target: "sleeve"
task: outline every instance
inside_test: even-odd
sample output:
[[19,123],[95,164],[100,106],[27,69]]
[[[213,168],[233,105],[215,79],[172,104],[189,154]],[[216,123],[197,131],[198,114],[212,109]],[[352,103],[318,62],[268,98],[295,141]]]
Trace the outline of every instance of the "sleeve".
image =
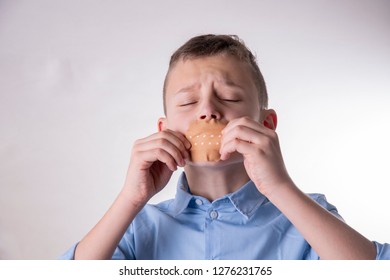
[[381,244],[381,243],[374,241],[372,242],[376,245],[377,254],[376,259],[379,260],[390,260],[390,244],[386,243]]
[[[134,259],[133,255],[130,254],[126,252],[123,247],[125,242],[124,243],[122,238],[121,242],[115,250],[113,255],[112,258],[114,260],[125,260]],[[63,254],[57,259],[59,260],[74,260],[75,251],[77,247],[78,243],[76,243],[71,247]]]
[[[390,244],[386,243],[381,243],[374,241],[373,242],[376,247],[377,254],[376,259],[379,260],[390,260]],[[327,201],[325,196],[323,195],[319,195],[317,196],[312,196],[316,201],[334,215],[340,219],[343,220],[343,219],[339,214],[335,206],[334,206]]]
[[[133,233],[132,224],[131,224],[120,241],[118,245],[113,254],[112,259],[115,260],[131,260],[135,259],[135,256],[133,242],[134,238],[133,237]],[[57,259],[61,260],[74,260],[75,252],[76,249],[79,242],[78,242],[71,247],[62,255]]]
[[[343,220],[336,207],[327,201],[326,196],[322,194],[314,193],[312,194],[308,194],[309,196],[321,206],[327,210],[339,219]],[[305,260],[318,260],[320,259],[319,255],[315,252],[313,248],[308,244],[308,245],[303,255],[302,259]]]
[[[127,244],[125,236],[124,236],[115,250],[113,256],[112,255],[112,260],[126,260],[135,259],[133,254],[127,251]],[[78,243],[77,243],[70,247],[63,255],[59,256],[58,260],[74,260],[75,251],[77,247]]]
[[135,258],[134,245],[134,231],[133,227],[135,221],[132,222],[121,239],[112,257],[113,260],[133,260],[137,258]]
[[78,244],[78,242],[71,247],[62,255],[57,259],[61,260],[74,260],[75,251]]

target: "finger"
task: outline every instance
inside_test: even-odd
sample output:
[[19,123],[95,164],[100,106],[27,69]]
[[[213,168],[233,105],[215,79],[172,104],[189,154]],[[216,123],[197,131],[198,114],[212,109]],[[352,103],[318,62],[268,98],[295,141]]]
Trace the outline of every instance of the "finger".
[[[169,130],[169,132],[173,134],[180,142],[179,143],[180,146],[178,147],[182,153],[183,157],[188,160],[190,159],[190,155],[189,151],[192,145],[191,144],[189,141],[182,133],[174,131]],[[175,143],[177,144],[176,141]]]
[[228,142],[233,139],[237,139],[251,143],[260,144],[261,140],[261,138],[265,137],[269,137],[254,129],[246,126],[243,126],[239,125],[234,128],[229,130],[225,133],[223,135],[221,143],[223,147],[224,143]]
[[167,152],[165,150],[156,148],[157,149],[153,149],[145,151],[138,151],[135,155],[138,161],[141,161],[141,169],[149,169],[153,164],[154,163],[160,161],[158,162],[164,163],[167,167],[169,169],[173,172],[177,170],[177,166],[178,166],[175,159]]
[[234,129],[238,126],[244,126],[252,129],[261,133],[267,134],[267,135],[273,132],[274,131],[270,129],[265,127],[264,125],[259,122],[248,117],[241,117],[243,118],[238,118],[230,121],[227,126],[223,129],[222,134],[223,135]]
[[166,130],[170,132],[175,136],[183,143],[186,150],[189,150],[191,148],[191,144],[189,140],[181,133],[176,131],[168,130]]
[[[161,139],[165,139],[167,140],[177,148],[181,153],[183,158],[187,159],[190,157],[189,154],[188,150],[191,145],[185,137],[181,133],[172,131],[170,130],[164,130],[164,131],[156,133],[150,136],[143,139],[141,139],[140,143],[147,144],[147,149],[150,148],[150,142],[153,141],[161,141],[160,138]],[[167,142],[162,141],[163,142],[162,144],[165,144]]]
[[162,137],[164,137],[167,139],[179,149],[184,159],[189,159],[190,157],[189,153],[189,149],[191,145],[184,135],[179,132],[174,131],[170,130],[165,130],[160,133]]
[[151,135],[147,137],[140,139],[139,140],[140,143],[147,142],[151,140],[161,138],[161,137],[169,139],[173,142],[177,144],[178,147],[181,146],[185,148],[185,149],[189,149],[191,145],[184,135],[179,132],[177,132],[170,130],[163,130],[165,131],[158,132]]
[[[238,142],[235,140],[239,140],[240,146],[246,143],[251,147],[265,152],[270,150],[279,145],[278,142],[278,138],[276,133],[272,131],[271,135],[266,135],[247,127],[237,127],[237,129],[231,131],[227,134],[223,136],[221,143],[221,155],[225,151],[225,147],[233,144]],[[241,152],[241,151],[236,151]]]
[[221,155],[221,160],[225,160],[229,158],[232,153],[237,152],[241,154],[245,157],[245,156],[253,153],[258,149],[257,145],[238,139],[232,139],[223,146],[220,151]]
[[151,162],[156,162],[155,158],[156,159],[161,162],[163,163],[173,172],[177,170],[177,166],[178,166],[177,162],[171,154],[162,149],[154,149],[156,150],[152,150],[150,154]]
[[[153,139],[146,142],[140,143],[135,147],[137,151],[142,152],[157,150],[161,149],[162,150],[169,154],[175,161],[178,166],[182,166],[182,168],[185,164],[185,156],[183,156],[183,151],[180,151],[180,150],[176,145],[180,145],[176,143],[177,144],[173,143],[172,139],[169,139],[162,137],[154,139]],[[189,153],[185,150],[184,151],[185,153]],[[154,158],[155,161],[158,158]]]
[[[175,160],[176,164],[183,167],[185,164],[185,156],[183,156],[183,153],[188,153],[186,150],[182,151],[176,146],[180,146],[180,144],[176,137],[168,136],[160,132],[159,135],[153,135],[144,139],[141,141],[137,141],[134,147],[134,151],[138,153],[139,152],[144,152],[151,151],[157,149],[161,149],[167,152]],[[181,144],[182,150],[185,145]]]

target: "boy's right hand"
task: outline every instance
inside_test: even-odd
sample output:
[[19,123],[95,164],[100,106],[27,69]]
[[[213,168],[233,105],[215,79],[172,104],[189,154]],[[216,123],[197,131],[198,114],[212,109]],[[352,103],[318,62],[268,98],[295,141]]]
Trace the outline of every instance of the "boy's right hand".
[[150,198],[165,187],[171,176],[178,166],[184,167],[186,159],[189,159],[189,150],[191,145],[187,139],[181,133],[170,130],[164,130],[142,139],[137,140],[134,145],[124,187],[122,191],[128,195],[129,202],[135,206],[140,207],[147,203]]

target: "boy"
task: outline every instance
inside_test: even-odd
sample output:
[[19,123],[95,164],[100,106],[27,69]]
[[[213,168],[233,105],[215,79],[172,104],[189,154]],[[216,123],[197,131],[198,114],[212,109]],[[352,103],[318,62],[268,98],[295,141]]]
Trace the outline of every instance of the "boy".
[[[76,245],[71,248],[63,257],[73,259],[284,259],[370,259],[390,257],[389,245],[369,241],[342,221],[335,207],[328,203],[323,195],[314,194],[309,196],[300,191],[288,174],[284,165],[276,132],[277,118],[274,110],[267,109],[267,93],[264,80],[253,55],[238,37],[223,35],[203,35],[192,38],[172,55],[164,86],[164,106],[165,118],[158,119],[158,132],[135,142],[124,186],[114,203],[97,225]],[[197,121],[212,121],[228,123],[222,132],[219,145],[220,161],[196,162],[191,157],[192,145],[184,135],[192,122]],[[178,166],[185,169],[179,180],[176,198],[153,206],[145,204],[151,197],[163,189]]]

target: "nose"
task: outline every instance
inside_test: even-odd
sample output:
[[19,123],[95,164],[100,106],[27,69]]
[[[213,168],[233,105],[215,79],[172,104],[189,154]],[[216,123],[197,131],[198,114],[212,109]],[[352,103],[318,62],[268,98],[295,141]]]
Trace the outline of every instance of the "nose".
[[201,114],[200,119],[204,120],[217,119],[218,119],[217,115],[215,114],[211,114],[209,115],[202,115]]
[[198,115],[198,119],[202,120],[206,120],[217,119],[217,120],[221,119],[221,115],[220,111],[217,106],[212,100],[208,100],[204,102],[203,103],[201,107]]

